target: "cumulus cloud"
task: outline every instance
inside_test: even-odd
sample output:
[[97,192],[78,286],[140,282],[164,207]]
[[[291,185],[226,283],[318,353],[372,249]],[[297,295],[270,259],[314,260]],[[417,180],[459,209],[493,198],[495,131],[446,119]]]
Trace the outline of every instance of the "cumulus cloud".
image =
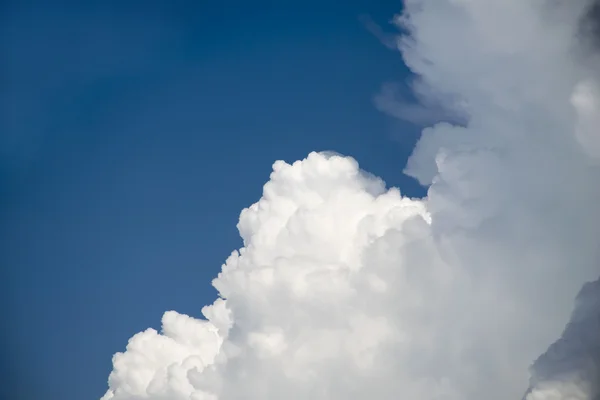
[[586,285],[580,293],[572,316],[573,302],[584,283],[597,279],[600,273],[600,228],[599,63],[593,41],[586,40],[582,25],[592,8],[590,1],[510,0],[407,0],[396,22],[406,33],[399,43],[400,52],[433,103],[456,98],[467,120],[462,125],[443,122],[425,129],[405,171],[430,188],[425,199],[410,199],[359,168],[353,159],[330,153],[314,153],[292,165],[278,161],[259,201],[241,213],[238,228],[245,247],[232,253],[213,282],[221,297],[202,311],[205,319],[197,319],[171,312],[164,314],[162,333],[150,329],[131,338],[125,352],[115,355],[105,400],[362,399],[366,398],[426,400],[493,400],[522,399],[525,392],[527,400],[596,400],[598,365],[598,283]]

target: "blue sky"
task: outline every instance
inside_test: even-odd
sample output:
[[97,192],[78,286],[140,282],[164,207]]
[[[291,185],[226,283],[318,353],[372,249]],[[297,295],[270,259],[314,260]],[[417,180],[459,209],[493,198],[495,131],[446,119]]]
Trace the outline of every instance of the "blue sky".
[[400,56],[379,43],[358,20],[363,13],[384,24],[401,6],[400,1],[357,0],[344,3],[324,0],[283,6],[191,1],[147,2],[144,8],[127,1],[84,2],[68,7],[49,2],[5,5],[0,22],[5,79],[0,101],[2,134],[0,138],[0,218],[3,312],[3,394],[5,398],[75,400],[99,398],[105,391],[113,352],[123,350],[130,336],[151,326],[158,329],[162,312],[172,309],[198,317],[201,307],[216,297],[210,282],[227,256],[241,244],[235,227],[240,210],[257,200],[275,159],[294,161],[314,150],[333,150],[356,157],[361,166],[412,196],[422,195],[424,190],[400,173],[419,130],[391,119],[377,111],[371,100],[385,81],[404,81],[408,76]]

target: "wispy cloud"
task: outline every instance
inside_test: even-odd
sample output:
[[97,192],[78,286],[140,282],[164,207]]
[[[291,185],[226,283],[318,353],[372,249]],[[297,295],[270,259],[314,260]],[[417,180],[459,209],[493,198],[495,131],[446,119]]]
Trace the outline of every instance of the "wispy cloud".
[[381,25],[374,21],[370,15],[364,14],[359,16],[359,20],[367,30],[369,32],[376,38],[386,47],[392,50],[397,50],[399,42],[399,34],[396,28],[395,33],[387,32],[383,29]]

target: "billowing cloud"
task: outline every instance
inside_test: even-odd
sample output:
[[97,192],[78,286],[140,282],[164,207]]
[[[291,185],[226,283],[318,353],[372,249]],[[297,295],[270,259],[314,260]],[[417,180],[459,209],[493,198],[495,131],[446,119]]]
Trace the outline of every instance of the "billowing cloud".
[[583,26],[591,1],[510,0],[407,0],[397,22],[408,33],[398,42],[405,62],[419,78],[419,85],[434,104],[452,98],[467,118],[466,124],[439,123],[424,130],[405,171],[430,187],[426,199],[409,199],[359,168],[355,160],[337,155],[315,153],[291,165],[278,161],[259,201],[242,212],[238,226],[245,246],[231,255],[213,283],[222,298],[203,309],[203,321],[168,311],[164,316],[162,333],[150,329],[131,338],[125,352],[116,354],[105,400],[364,399],[459,400],[492,400],[521,399],[526,391],[527,400],[595,400],[600,331],[596,323],[598,284],[585,286],[572,317],[573,302],[584,283],[597,279],[600,273],[600,139],[599,60]]

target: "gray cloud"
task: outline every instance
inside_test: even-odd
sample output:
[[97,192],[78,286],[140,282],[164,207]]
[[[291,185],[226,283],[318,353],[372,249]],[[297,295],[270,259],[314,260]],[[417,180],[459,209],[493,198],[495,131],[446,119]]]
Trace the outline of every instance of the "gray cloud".
[[572,399],[595,400],[600,399],[600,280],[585,284],[577,297],[573,314],[560,339],[553,343],[545,353],[537,359],[532,368],[532,379],[530,392],[526,398],[530,400]]

